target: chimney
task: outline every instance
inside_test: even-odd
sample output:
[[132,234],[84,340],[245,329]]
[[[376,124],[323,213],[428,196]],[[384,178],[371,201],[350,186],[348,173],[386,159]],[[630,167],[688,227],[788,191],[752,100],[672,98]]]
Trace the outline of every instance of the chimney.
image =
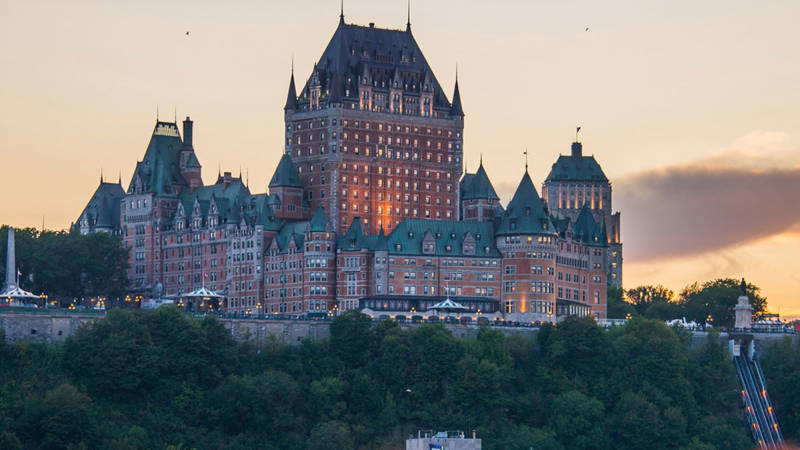
[[224,172],[223,175],[223,181],[224,187],[227,187],[232,182],[233,178],[231,172]]
[[193,134],[193,122],[188,115],[183,122],[183,143],[184,147],[192,148],[193,146],[192,138]]
[[573,142],[571,147],[572,157],[576,159],[580,159],[582,156],[582,144],[579,142]]
[[374,22],[370,22],[369,25],[370,28],[374,28],[375,27],[375,23]]
[[9,226],[8,231],[7,260],[6,267],[6,283],[5,290],[7,291],[16,287],[16,276],[15,253],[15,245],[14,228]]

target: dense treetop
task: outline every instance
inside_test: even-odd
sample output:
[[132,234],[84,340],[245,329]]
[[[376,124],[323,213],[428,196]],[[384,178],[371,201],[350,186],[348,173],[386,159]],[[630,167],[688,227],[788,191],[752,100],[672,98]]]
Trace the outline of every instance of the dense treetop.
[[[84,236],[77,232],[51,231],[39,231],[33,228],[15,229],[16,257],[17,267],[22,274],[19,281],[22,288],[38,295],[45,294],[54,300],[59,300],[68,305],[74,298],[89,297],[101,297],[116,298],[124,296],[127,288],[127,268],[128,250],[124,248],[119,237],[105,233],[92,233]],[[0,230],[0,275],[4,283],[7,246],[8,226],[3,226]]]
[[[291,346],[275,340],[259,347],[249,342],[235,343],[219,321],[190,319],[171,307],[152,311],[111,310],[106,319],[84,328],[61,345],[16,344],[0,346],[0,448],[150,448],[401,449],[407,436],[418,429],[475,429],[487,449],[565,449],[604,448],[747,449],[752,443],[743,422],[735,372],[724,343],[713,334],[700,348],[689,349],[689,336],[658,321],[637,318],[608,332],[598,327],[592,319],[568,318],[557,326],[545,326],[534,337],[508,336],[492,328],[482,328],[475,339],[456,339],[440,324],[403,329],[391,320],[374,324],[358,313],[345,313],[331,324],[331,339]],[[798,421],[797,400],[784,405],[782,395],[791,400],[800,357],[797,347],[781,344],[765,365],[780,419],[789,425]]]

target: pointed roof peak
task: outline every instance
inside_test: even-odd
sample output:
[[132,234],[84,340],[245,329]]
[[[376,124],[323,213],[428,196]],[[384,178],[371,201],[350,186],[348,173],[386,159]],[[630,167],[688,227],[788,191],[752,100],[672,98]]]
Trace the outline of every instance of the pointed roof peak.
[[407,19],[406,30],[407,32],[411,32],[410,14],[410,10],[411,0],[407,0]]
[[344,0],[341,0],[340,7],[340,19],[339,21],[340,25],[344,25],[345,24],[344,20],[344,16],[343,7]]
[[322,232],[326,231],[329,220],[325,212],[323,204],[320,204],[311,220],[310,225],[310,231],[315,232]]
[[296,109],[297,103],[297,97],[295,85],[293,66],[293,57],[292,60],[292,66],[290,78],[290,83],[287,95],[287,99],[285,105],[284,110],[292,110]]
[[290,156],[286,153],[284,153],[269,184],[269,188],[278,187],[296,187],[303,188],[300,178],[299,173]]
[[461,102],[459,87],[457,76],[457,70],[456,72],[456,78],[454,87],[453,100],[451,110],[451,115],[455,116],[459,116],[463,117],[464,114]]

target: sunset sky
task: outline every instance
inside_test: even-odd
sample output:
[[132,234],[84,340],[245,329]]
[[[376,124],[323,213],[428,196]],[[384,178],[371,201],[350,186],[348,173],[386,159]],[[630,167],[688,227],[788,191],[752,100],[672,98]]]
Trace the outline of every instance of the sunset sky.
[[[539,1],[415,0],[411,6],[412,32],[448,95],[452,94],[456,65],[466,118],[464,151],[467,170],[474,171],[482,152],[485,167],[503,201],[508,201],[521,177],[524,148],[530,150],[530,173],[538,189],[559,153],[567,153],[578,124],[585,153],[593,153],[614,185],[613,208],[622,212],[625,287],[662,283],[677,292],[691,282],[731,276],[760,285],[772,311],[800,316],[798,257],[800,253],[800,31],[800,1]],[[21,227],[32,226],[63,229],[75,220],[97,186],[102,169],[107,180],[121,176],[126,188],[136,162],[143,156],[159,107],[161,120],[191,116],[195,123],[194,145],[207,182],[214,182],[218,169],[249,174],[251,192],[263,192],[283,150],[283,110],[293,56],[298,84],[303,84],[338,24],[339,0],[278,2],[154,1],[42,1],[4,2],[0,19],[0,167],[0,223]],[[345,0],[345,21],[388,28],[405,28],[406,0]]]

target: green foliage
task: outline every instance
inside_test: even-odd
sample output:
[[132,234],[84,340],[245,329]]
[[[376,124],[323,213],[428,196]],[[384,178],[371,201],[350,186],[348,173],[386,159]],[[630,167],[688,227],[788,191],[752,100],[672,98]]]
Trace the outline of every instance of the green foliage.
[[[97,297],[118,298],[124,296],[127,285],[128,250],[122,245],[120,237],[105,233],[95,233],[84,235],[76,232],[54,231],[39,231],[33,228],[15,229],[16,255],[16,263],[22,274],[19,281],[23,288],[37,294],[44,293],[52,299],[59,299],[66,305],[74,298]],[[4,225],[0,230],[0,254],[6,255],[8,227]],[[5,276],[5,257],[0,262],[0,276]]]
[[787,338],[766,347],[761,362],[767,381],[770,397],[774,404],[778,419],[785,439],[790,439],[794,441],[800,441],[800,388],[800,344],[797,340],[793,341]]
[[[732,327],[735,321],[735,312],[734,308],[741,293],[740,281],[730,278],[725,278],[706,282],[701,285],[695,283],[685,288],[679,295],[679,302],[684,310],[687,320],[693,320],[702,324],[710,314],[715,326]],[[747,293],[750,304],[753,308],[753,315],[757,318],[766,311],[767,300],[760,295],[760,288],[751,284],[747,284]]]
[[[674,292],[661,285],[654,286],[650,285],[646,285],[626,290],[625,293],[628,299],[629,303],[633,305],[637,314],[644,315],[653,306],[659,304],[669,304],[672,300],[674,296]],[[669,319],[675,318],[671,316]]]
[[607,317],[611,319],[623,319],[629,315],[634,315],[636,311],[633,305],[624,300],[624,289],[609,284],[607,287]]
[[[405,437],[419,429],[476,431],[486,449],[724,448],[743,449],[752,444],[741,421],[735,374],[723,342],[713,334],[705,345],[689,351],[687,339],[661,322],[640,317],[610,331],[601,330],[592,319],[572,317],[555,326],[544,326],[536,336],[509,335],[490,327],[481,328],[474,339],[456,339],[440,324],[403,329],[391,321],[373,324],[357,313],[345,313],[332,323],[330,340],[314,343],[307,340],[294,347],[273,339],[262,346],[234,342],[219,321],[189,319],[169,307],[153,311],[111,310],[105,320],[85,327],[58,347],[23,343],[0,347],[0,448],[113,448],[334,449],[401,448]],[[793,402],[779,405],[790,424],[797,397],[790,392],[800,361],[795,347],[779,345],[765,365],[768,374],[778,368],[786,372],[769,381]]]

